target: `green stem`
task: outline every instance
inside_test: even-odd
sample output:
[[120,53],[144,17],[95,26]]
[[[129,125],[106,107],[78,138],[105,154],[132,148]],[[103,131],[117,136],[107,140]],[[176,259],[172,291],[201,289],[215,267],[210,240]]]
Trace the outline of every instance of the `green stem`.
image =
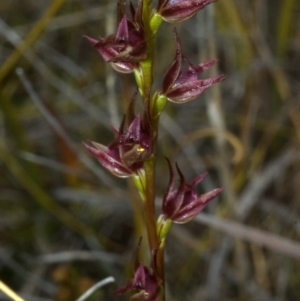
[[148,58],[141,62],[140,61],[140,66],[142,70],[142,96],[145,101],[146,98],[149,94],[150,93],[153,81],[153,74],[152,76],[153,70],[153,63],[151,58]]
[[141,62],[140,61],[140,65],[142,76],[142,87],[140,87],[142,90],[142,96],[145,101],[148,96],[149,96],[152,86],[153,82],[153,66],[155,58],[155,54],[156,36],[151,33],[149,33],[147,41],[147,55],[146,59]]
[[[156,156],[154,151],[153,157],[148,161],[144,163],[145,177],[145,197],[144,208],[145,220],[151,256],[153,251],[157,253],[156,260],[157,271],[158,275],[161,280],[162,290],[161,301],[165,301],[164,278],[164,247],[160,248],[161,242],[158,237],[156,226],[155,205],[155,197],[156,193],[155,188],[155,178]],[[153,83],[153,67],[155,59],[156,39],[156,32],[161,23],[158,17],[153,22],[153,18],[153,13],[150,9],[151,0],[145,0],[143,8],[143,19],[147,40],[147,56],[145,60],[140,63],[140,76],[141,80],[139,83],[139,90],[143,99],[144,104],[147,105],[147,100],[151,99],[151,90]],[[158,120],[155,116],[151,116],[153,128],[153,137],[155,137],[153,144],[153,149],[156,150]],[[153,114],[152,108],[151,110],[152,114]]]
[[161,240],[160,243],[159,247],[157,251],[156,257],[156,261],[157,271],[159,275],[161,281],[162,293],[162,301],[166,300],[165,299],[165,276],[164,263],[165,245],[165,240]]
[[[147,54],[146,59],[140,62],[140,66],[142,75],[142,79],[143,83],[142,84],[142,97],[145,99],[150,93],[153,82],[153,66],[155,58],[156,40],[156,33],[161,23],[156,15],[152,13],[150,7],[151,0],[147,0],[149,1],[144,1],[143,10],[143,18],[144,28],[146,36],[147,42]],[[153,16],[155,15],[155,19]]]
[[[155,153],[152,158],[144,164],[145,174],[145,201],[144,205],[145,215],[145,220],[150,250],[150,254],[153,250],[157,250],[159,243],[157,234],[156,230],[155,207]],[[146,34],[147,42],[147,56],[144,61],[140,62],[140,66],[142,81],[142,86],[140,86],[141,95],[145,104],[150,94],[153,82],[153,69],[155,49],[156,35],[151,32],[150,27],[150,4],[151,0],[148,0],[143,2],[143,21]],[[155,144],[154,147],[155,150]]]
[[155,160],[154,156],[151,160],[147,161],[144,165],[145,169],[146,183],[146,198],[144,206],[145,214],[146,229],[147,229],[150,252],[157,249],[159,244],[158,237],[156,229],[155,208]]

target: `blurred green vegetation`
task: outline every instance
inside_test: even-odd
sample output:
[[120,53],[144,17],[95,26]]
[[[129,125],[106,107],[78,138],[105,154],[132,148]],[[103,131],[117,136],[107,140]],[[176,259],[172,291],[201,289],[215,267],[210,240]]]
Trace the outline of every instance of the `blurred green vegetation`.
[[[11,0],[1,2],[0,9],[0,278],[28,301],[41,300],[73,301],[93,284],[108,276],[115,276],[117,284],[105,287],[88,300],[117,300],[113,293],[115,289],[126,282],[132,271],[132,259],[137,240],[143,231],[140,227],[141,221],[133,214],[138,210],[137,197],[129,182],[114,178],[86,153],[81,144],[81,140],[92,140],[107,144],[112,138],[110,125],[118,126],[127,103],[135,89],[131,75],[122,76],[111,69],[82,37],[85,34],[95,38],[113,33],[115,23],[116,1],[73,1],[55,0],[29,1]],[[167,183],[165,156],[179,163],[187,180],[208,169],[210,173],[203,186],[203,190],[223,185],[225,193],[209,207],[205,215],[208,221],[202,219],[180,227],[173,227],[167,245],[167,275],[169,300],[248,301],[256,300],[299,301],[300,295],[300,230],[300,24],[300,2],[296,0],[219,0],[185,23],[177,25],[185,55],[194,63],[214,58],[220,58],[217,72],[228,74],[227,80],[198,99],[184,106],[168,105],[162,117],[158,154],[158,208]],[[174,56],[173,25],[164,24],[159,34],[158,43],[155,86],[159,88],[164,72]],[[221,144],[215,141],[221,128],[223,140]],[[0,301],[8,298],[0,294]]]

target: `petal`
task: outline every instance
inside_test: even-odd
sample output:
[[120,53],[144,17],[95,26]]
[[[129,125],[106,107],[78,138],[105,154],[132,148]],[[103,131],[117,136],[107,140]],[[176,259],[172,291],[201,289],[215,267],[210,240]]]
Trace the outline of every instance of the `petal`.
[[131,44],[116,43],[110,51],[111,52],[115,51],[116,54],[109,60],[107,61],[112,62],[122,62],[133,63],[137,63],[144,59],[146,56],[146,44],[144,40],[139,39],[134,42],[130,43]]
[[212,85],[212,84],[204,86],[202,80],[197,80],[199,81],[192,82],[179,86],[178,87],[173,89],[166,94],[167,99],[172,102],[180,104],[189,102],[195,99],[196,98]]
[[152,301],[157,300],[157,298],[159,291],[159,287],[157,278],[154,275],[150,274],[147,270],[146,277],[146,285],[145,290],[147,294],[147,301]]
[[209,202],[220,194],[221,194],[224,189],[222,188],[217,188],[213,190],[202,195],[198,198],[198,202],[201,202],[203,204],[208,204],[208,202]]
[[210,68],[214,65],[215,65],[218,60],[213,60],[202,63],[198,65],[192,65],[185,56],[184,59],[188,62],[189,66],[189,68],[185,71],[181,72],[177,80],[176,81],[176,85],[178,85],[192,81],[194,81],[198,80],[198,75],[202,73],[204,71]]
[[189,206],[185,206],[182,210],[178,211],[173,220],[174,223],[186,223],[193,219],[196,215],[197,215],[206,207],[208,203],[220,194],[223,190],[222,188],[217,188],[199,197],[196,202],[191,203]]
[[98,44],[99,45],[95,46],[98,51],[103,58],[106,62],[113,62],[114,58],[118,56],[119,52],[117,51],[112,47],[105,46],[101,46]]
[[176,213],[180,208],[180,206],[184,198],[184,193],[178,193],[178,191],[177,190],[175,195],[175,193],[173,193],[171,198],[169,198],[164,207],[163,212],[164,215],[166,220],[173,220],[173,218]]
[[176,81],[174,86],[176,87],[178,86],[189,82],[198,80],[198,74],[196,70],[190,66],[188,69],[180,73],[180,74]]
[[161,8],[159,12],[164,20],[171,23],[175,23],[183,21],[195,15],[198,11],[202,9],[207,5],[211,3],[217,1],[215,0],[203,0],[201,1],[185,0],[179,1],[181,0],[170,0],[166,5],[165,3],[163,8]]
[[211,60],[197,65],[193,65],[193,67],[197,72],[199,74],[206,70],[210,69],[212,67],[220,60],[217,59],[213,59],[215,60]]
[[140,142],[141,134],[141,120],[139,115],[135,117],[135,118],[131,123],[128,128],[127,132],[125,136],[125,143],[138,143]]
[[95,148],[83,143],[86,149],[94,155],[103,166],[116,176],[121,178],[130,177],[132,173],[129,169],[124,166],[121,162],[109,154],[109,148],[103,145],[97,143],[93,143],[93,145],[97,147]]
[[185,185],[183,198],[181,202],[180,206],[173,216],[172,219],[176,219],[177,214],[186,208],[189,208],[194,206],[197,202],[198,196],[196,192],[193,188],[188,185]]
[[162,210],[165,214],[168,210],[168,203],[171,199],[172,200],[171,192],[173,191],[174,187],[174,172],[171,164],[168,158],[166,158],[168,164],[170,177],[168,186],[163,199],[163,205]]
[[138,290],[142,290],[145,289],[146,283],[146,268],[142,265],[144,264],[140,264],[136,270],[132,284],[133,288]]
[[185,187],[184,199],[181,205],[181,209],[180,210],[190,206],[194,203],[197,202],[198,197],[197,193],[194,188],[186,184]]
[[132,73],[134,68],[135,68],[134,64],[125,62],[112,62],[111,65],[117,72],[123,73],[125,74]]
[[220,82],[226,79],[227,77],[226,75],[222,74],[223,75],[218,75],[212,78],[210,78],[202,80],[204,86],[205,85],[209,85]]
[[184,209],[180,211],[174,216],[173,221],[175,223],[181,224],[186,223],[192,220],[193,219],[204,209],[205,205],[204,206],[200,206],[194,206],[193,207]]
[[93,47],[97,49],[97,50],[106,62],[110,61],[113,57],[114,57],[119,53],[111,46],[113,46],[114,36],[111,35],[105,39],[101,39],[98,41],[94,39],[87,36],[83,36],[92,44]]
[[201,182],[202,182],[205,177],[206,177],[208,173],[206,173],[208,172],[204,173],[198,176],[194,179],[191,181],[189,185],[192,187],[198,186],[197,185]]
[[176,44],[176,52],[174,61],[172,62],[167,71],[163,81],[162,90],[164,94],[168,92],[170,88],[174,85],[179,75],[181,67],[182,61],[182,56],[180,40],[179,40],[176,29],[174,27],[174,33]]
[[116,42],[120,43],[120,42],[125,44],[128,43],[129,38],[128,25],[128,21],[126,15],[124,15],[120,22],[119,22],[117,31],[115,39]]
[[[182,203],[184,199],[184,189],[185,185],[184,178],[181,172],[179,171],[180,178],[180,184],[178,188],[174,190],[174,176],[172,167],[169,160],[167,158],[170,170],[170,180],[167,192],[165,194],[163,201],[163,206],[162,210],[164,215],[165,215],[166,219],[172,219],[173,215],[179,210]],[[178,167],[176,163],[176,167],[178,171]]]
[[[115,35],[111,35],[105,39],[102,39],[98,41],[94,39],[87,36],[84,36],[97,50],[104,60],[111,63],[113,68],[117,71],[123,73],[131,73],[136,66],[135,63],[139,62],[144,55],[144,52],[138,56],[132,56],[131,53],[133,48],[130,46],[123,43],[119,43],[115,42]],[[138,52],[141,52],[140,48]]]
[[184,177],[179,168],[177,164],[176,163],[176,168],[178,173],[180,177],[180,182],[179,187],[175,190],[171,191],[166,197],[164,200],[164,203],[163,212],[167,219],[169,219],[173,220],[173,217],[176,213],[181,207],[185,197],[185,186],[186,186]]
[[223,74],[218,76],[204,80],[198,80],[193,82],[189,82],[176,87],[169,91],[166,95],[169,101],[176,103],[186,103],[194,99],[204,92],[205,90],[215,83],[217,83],[222,81],[226,78]]
[[92,46],[97,47],[95,46],[99,43],[98,40],[92,38],[88,36],[84,35],[83,37],[89,41],[92,45]]
[[131,124],[135,118],[136,117],[135,114],[135,110],[136,100],[138,92],[136,91],[131,98],[129,105],[126,111],[126,116],[125,116],[128,123]]
[[173,190],[174,186],[174,172],[171,164],[169,159],[167,158],[165,158],[167,161],[169,169],[170,175],[169,183],[166,194],[168,194]]

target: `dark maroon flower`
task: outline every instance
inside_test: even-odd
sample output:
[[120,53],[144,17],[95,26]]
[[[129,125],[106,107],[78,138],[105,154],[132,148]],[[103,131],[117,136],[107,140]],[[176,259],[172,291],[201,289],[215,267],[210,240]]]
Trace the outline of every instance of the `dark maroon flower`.
[[[193,65],[189,62],[187,58],[182,55],[181,44],[177,34],[176,29],[174,29],[175,38],[176,44],[176,53],[174,61],[172,62],[167,71],[164,79],[161,94],[166,96],[169,101],[176,103],[185,103],[190,101],[194,99],[204,92],[208,88],[215,83],[222,81],[226,78],[224,75],[220,75],[210,78],[202,80],[198,79],[198,75],[204,71],[212,67],[218,60],[213,60],[202,63],[198,65]],[[188,65],[187,69],[181,71],[182,65],[182,58],[186,61]]]
[[159,282],[157,276],[147,267],[140,263],[136,269],[133,279],[129,283],[117,290],[116,294],[121,295],[130,291],[134,291],[135,293],[130,300],[139,301],[153,301],[158,299],[159,293]]
[[172,167],[168,159],[168,161],[170,172],[170,179],[168,187],[163,199],[163,204],[162,208],[163,214],[163,220],[170,220],[175,223],[185,223],[191,220],[203,210],[209,202],[221,193],[223,189],[219,188],[213,190],[202,195],[198,196],[195,190],[195,186],[196,186],[205,178],[206,174],[200,175],[188,184],[185,181],[184,177],[176,163],[176,168],[180,178],[180,182],[178,188],[174,188],[174,175]]
[[140,1],[137,10],[133,9],[132,3],[130,7],[132,17],[130,21],[124,13],[124,1],[119,1],[119,10],[118,14],[123,16],[119,21],[116,34],[111,35],[106,38],[100,38],[98,40],[85,36],[85,37],[98,51],[106,62],[110,62],[117,71],[124,73],[128,73],[132,72],[134,68],[137,68],[139,62],[146,57],[146,43],[144,30],[141,16],[142,10],[142,1]]
[[142,168],[144,162],[150,158],[153,152],[153,133],[150,122],[146,115],[142,119],[139,115],[135,117],[132,111],[134,106],[132,105],[126,118],[129,119],[129,125],[127,131],[124,131],[125,117],[119,129],[119,130],[114,129],[116,136],[115,140],[107,146],[95,142],[91,142],[93,146],[88,145],[84,143],[84,145],[98,160],[101,164],[113,174],[119,177],[130,177],[135,172]]
[[209,4],[217,0],[159,0],[158,5],[157,11],[166,22],[175,23],[183,21],[192,17],[199,11]]

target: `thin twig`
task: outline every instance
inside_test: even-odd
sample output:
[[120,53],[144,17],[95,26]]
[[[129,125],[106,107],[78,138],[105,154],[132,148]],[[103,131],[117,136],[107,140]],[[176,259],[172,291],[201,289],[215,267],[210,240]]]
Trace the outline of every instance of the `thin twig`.
[[244,225],[240,223],[227,220],[207,214],[202,213],[196,217],[195,221],[202,223],[215,229],[221,231],[225,233],[249,242],[259,245],[288,256],[298,259],[300,258],[300,244],[296,242],[286,238],[258,229],[248,226]]
[[38,165],[44,166],[57,171],[60,172],[68,174],[72,174],[76,173],[76,168],[70,167],[66,165],[51,159],[28,152],[24,151],[20,151],[20,157],[23,159]]
[[112,277],[108,277],[101,281],[100,281],[93,286],[85,292],[82,296],[75,300],[78,301],[83,301],[87,299],[90,296],[97,290],[102,287],[108,284],[115,282],[115,279]]
[[117,263],[123,263],[122,257],[108,253],[109,252],[103,252],[99,251],[95,252],[89,251],[91,252],[85,251],[69,251],[67,252],[61,252],[50,254],[46,254],[41,256],[36,259],[37,262],[45,264],[49,264],[66,262],[75,261],[99,261]]
[[0,282],[0,291],[1,291],[13,300],[16,301],[26,301],[18,295],[5,284],[1,281]]
[[244,220],[254,206],[259,201],[262,194],[270,184],[276,179],[283,174],[287,167],[295,160],[295,156],[297,152],[293,149],[289,149],[283,153],[280,157],[275,159],[266,166],[263,171],[253,177],[242,193],[239,199],[239,203],[237,207],[237,212],[240,219]]

